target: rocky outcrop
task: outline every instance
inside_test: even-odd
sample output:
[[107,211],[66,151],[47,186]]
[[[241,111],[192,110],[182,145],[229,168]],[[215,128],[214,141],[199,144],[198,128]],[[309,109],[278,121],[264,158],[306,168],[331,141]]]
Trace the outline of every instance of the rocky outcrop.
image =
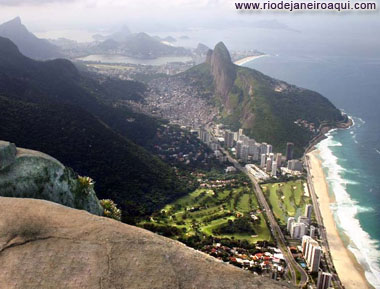
[[103,211],[92,187],[81,183],[78,175],[55,159],[45,154],[35,151],[18,148],[13,144],[8,142],[0,141],[0,196],[24,198],[32,198],[48,200],[67,206],[88,211],[94,214],[101,215]]
[[0,141],[0,170],[4,169],[9,166],[15,162],[17,150],[15,145],[11,143],[7,142]]
[[14,289],[35,288],[80,288],[84,289],[133,288],[145,289],[163,288],[167,289],[214,288],[251,288],[270,289],[291,288],[290,285],[262,277],[255,276],[251,273],[232,266],[207,255],[189,248],[179,242],[162,237],[142,229],[124,224],[107,218],[100,217],[45,201],[29,199],[0,198],[0,261],[1,265],[0,276],[0,288]]
[[223,42],[219,42],[212,51],[210,50],[207,56],[206,61],[207,64],[210,65],[211,71],[214,81],[215,91],[216,95],[220,97],[224,106],[228,107],[229,98],[228,97],[231,90],[234,84],[236,76],[236,70],[234,65],[232,61],[228,50]]

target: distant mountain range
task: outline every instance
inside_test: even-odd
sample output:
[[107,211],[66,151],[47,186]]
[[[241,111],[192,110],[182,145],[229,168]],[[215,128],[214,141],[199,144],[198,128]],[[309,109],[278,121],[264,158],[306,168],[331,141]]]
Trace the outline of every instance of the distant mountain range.
[[143,115],[134,113],[124,108],[113,107],[111,99],[119,94],[125,98],[132,97],[134,98],[143,93],[144,87],[137,83],[107,80],[106,85],[80,73],[71,62],[61,59],[43,62],[35,61],[22,55],[14,44],[8,39],[0,38],[0,138],[16,143],[20,146],[42,151],[58,159],[82,175],[91,176],[96,182],[96,190],[99,198],[110,198],[117,202],[124,210],[126,217],[149,213],[179,196],[187,192],[186,185],[178,179],[174,170],[134,142],[143,143],[154,136],[159,123],[155,120]]
[[21,23],[21,19],[18,17],[14,18],[14,19],[0,25],[0,36],[3,37],[8,38],[14,42],[18,47],[21,53],[31,58],[41,60],[51,59],[58,58],[63,56],[58,47],[52,44],[46,40],[37,38],[35,35],[28,31],[26,27]]
[[123,30],[104,38],[104,41],[103,41],[88,50],[94,54],[106,54],[110,53],[123,55],[132,57],[148,59],[166,56],[181,56],[192,55],[189,50],[182,47],[176,47],[170,44],[176,40],[173,38],[169,38],[162,39],[148,35],[147,33],[131,33]]
[[200,89],[204,95],[213,95],[210,99],[211,103],[219,108],[220,114],[220,121],[235,130],[242,127],[245,133],[260,142],[265,142],[273,144],[277,151],[284,151],[287,142],[295,142],[296,156],[302,156],[304,148],[315,135],[315,133],[296,124],[296,120],[301,120],[314,124],[315,128],[325,125],[334,125],[347,120],[335,106],[327,99],[316,92],[294,86],[267,76],[255,70],[233,64],[229,52],[224,44],[220,42],[208,53],[206,62],[196,66],[176,77],[182,78]]

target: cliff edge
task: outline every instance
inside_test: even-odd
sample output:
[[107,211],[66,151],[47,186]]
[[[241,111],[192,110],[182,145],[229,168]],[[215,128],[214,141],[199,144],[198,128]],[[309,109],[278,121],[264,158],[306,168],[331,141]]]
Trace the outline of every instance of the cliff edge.
[[160,288],[170,289],[211,288],[242,288],[269,289],[292,288],[290,285],[261,277],[219,261],[212,257],[187,247],[179,242],[165,238],[145,230],[105,218],[45,201],[30,199],[0,198],[0,262],[2,266],[0,273],[0,288],[17,289],[30,288],[82,288],[86,289],[129,288],[149,289]]

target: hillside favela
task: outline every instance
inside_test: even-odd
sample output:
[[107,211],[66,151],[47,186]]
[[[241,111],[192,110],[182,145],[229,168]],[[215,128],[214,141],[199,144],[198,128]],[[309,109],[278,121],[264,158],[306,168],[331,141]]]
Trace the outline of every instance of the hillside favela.
[[310,289],[380,289],[380,116],[380,18],[377,2],[279,1],[237,2],[229,0],[202,1],[198,0],[70,0],[0,0],[0,289],[80,288],[91,289],[249,289],[305,288]]

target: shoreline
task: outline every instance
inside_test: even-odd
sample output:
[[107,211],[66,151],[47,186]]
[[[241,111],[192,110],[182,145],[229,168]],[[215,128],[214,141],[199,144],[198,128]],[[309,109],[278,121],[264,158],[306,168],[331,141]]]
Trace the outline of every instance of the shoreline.
[[319,150],[313,150],[307,154],[310,161],[310,171],[312,180],[312,184],[318,198],[318,204],[323,220],[323,224],[326,229],[328,243],[333,263],[339,278],[346,289],[366,288],[371,289],[373,288],[366,279],[364,270],[361,266],[352,252],[345,245],[343,238],[350,238],[347,236],[342,236],[338,229],[332,212],[330,206],[334,201],[333,196],[330,196],[325,174],[322,167],[322,163],[318,154]]
[[261,55],[251,56],[245,57],[234,62],[234,64],[241,66],[247,63],[260,58],[265,57],[270,55],[266,54],[263,54]]

